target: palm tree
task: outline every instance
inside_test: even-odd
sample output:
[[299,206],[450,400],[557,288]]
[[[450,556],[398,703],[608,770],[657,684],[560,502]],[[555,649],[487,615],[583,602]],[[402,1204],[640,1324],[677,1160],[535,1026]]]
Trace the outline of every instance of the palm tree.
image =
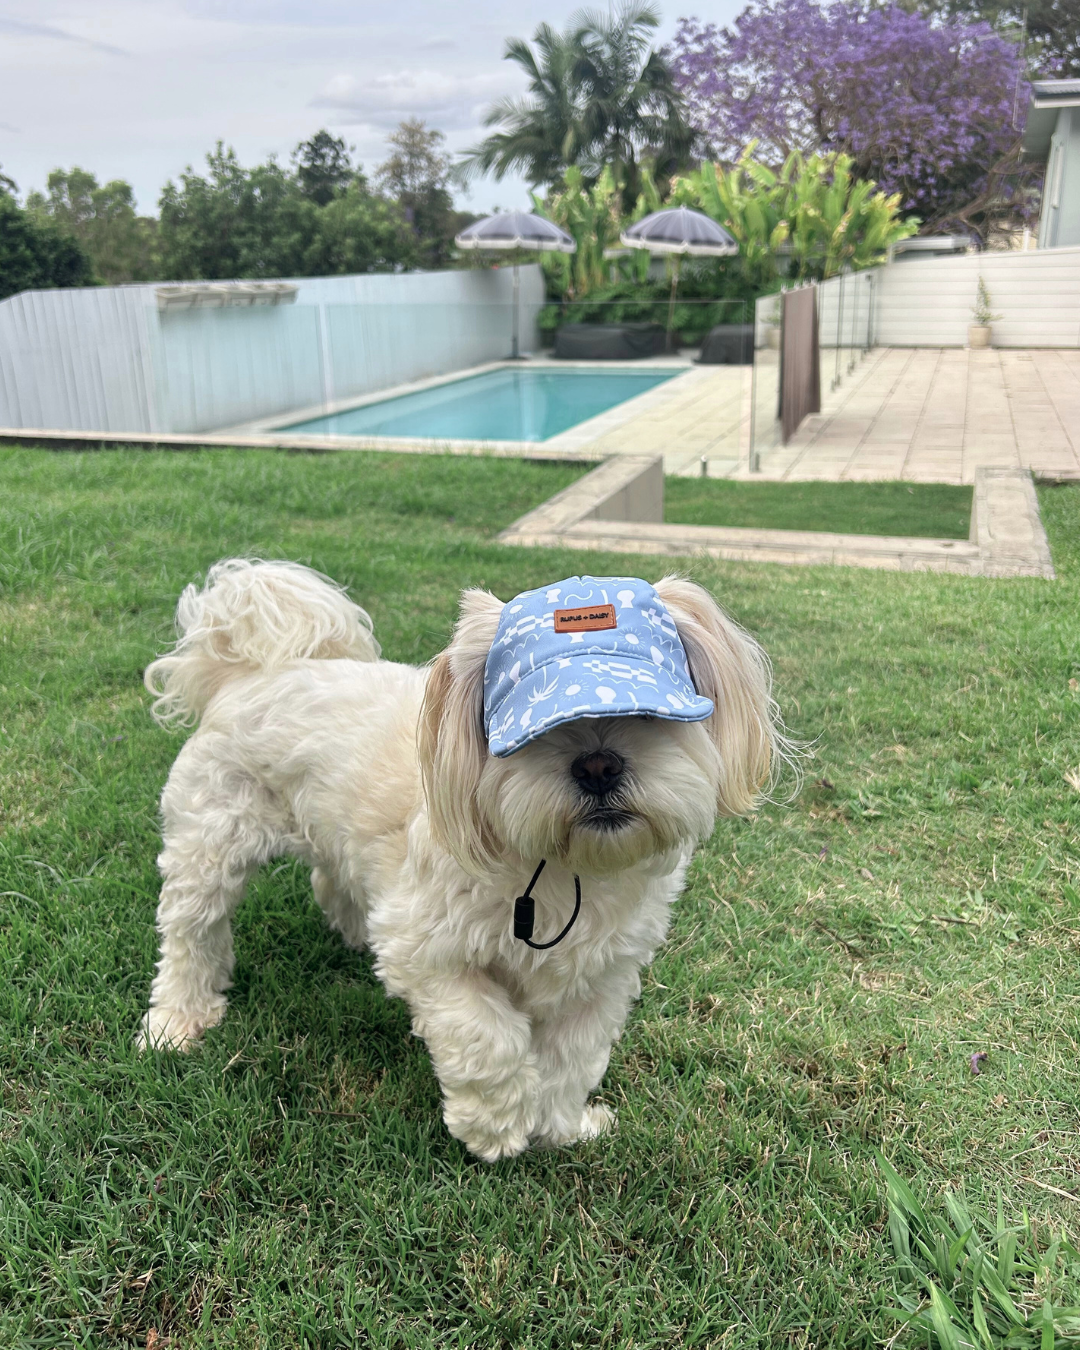
[[498,181],[511,172],[520,171],[532,187],[558,182],[568,164],[576,163],[581,151],[580,110],[574,70],[580,54],[574,40],[575,32],[560,34],[545,22],[534,33],[535,52],[524,39],[508,39],[504,58],[518,64],[529,77],[529,96],[519,98],[506,97],[496,102],[485,115],[484,125],[502,127],[465,155],[457,167],[457,176],[463,181],[491,172]]
[[589,177],[596,179],[605,165],[609,166],[628,206],[638,195],[638,153],[646,151],[654,161],[657,174],[664,179],[688,164],[695,134],[686,121],[683,102],[662,55],[649,46],[649,35],[660,23],[659,13],[651,4],[628,2],[612,17],[597,11],[583,11],[575,17],[579,25],[575,40],[579,53],[574,72],[582,103],[582,135],[588,161],[582,165]]
[[464,156],[456,171],[461,181],[489,171],[498,179],[518,170],[534,188],[560,183],[569,165],[580,166],[586,186],[595,183],[606,165],[610,167],[627,206],[637,198],[639,157],[643,152],[655,157],[659,172],[665,177],[688,162],[693,141],[680,96],[662,56],[648,44],[651,33],[659,26],[659,13],[651,4],[629,0],[612,17],[597,11],[580,10],[562,35],[545,23],[536,30],[532,45],[521,39],[508,40],[505,58],[516,62],[529,76],[528,96],[501,100],[488,111],[484,124],[501,128]]

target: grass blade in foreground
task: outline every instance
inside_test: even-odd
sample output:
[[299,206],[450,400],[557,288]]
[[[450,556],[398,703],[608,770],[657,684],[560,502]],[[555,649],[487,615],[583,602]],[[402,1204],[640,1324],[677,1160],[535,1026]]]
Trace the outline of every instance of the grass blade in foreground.
[[[1053,1350],[1059,1335],[1069,1344],[1080,1342],[1080,1307],[1053,1305],[1051,1294],[1073,1298],[1080,1294],[1080,1252],[1062,1236],[1042,1248],[1028,1218],[1016,1227],[1005,1227],[999,1202],[997,1221],[968,1219],[965,1206],[951,1193],[945,1196],[950,1218],[929,1211],[883,1156],[877,1158],[885,1180],[890,1232],[898,1262],[896,1274],[901,1320],[930,1335],[940,1350],[1003,1350],[1007,1347]],[[958,1212],[969,1226],[958,1232],[955,1225]],[[945,1243],[948,1262],[935,1259]],[[991,1264],[997,1257],[1001,1271]]]

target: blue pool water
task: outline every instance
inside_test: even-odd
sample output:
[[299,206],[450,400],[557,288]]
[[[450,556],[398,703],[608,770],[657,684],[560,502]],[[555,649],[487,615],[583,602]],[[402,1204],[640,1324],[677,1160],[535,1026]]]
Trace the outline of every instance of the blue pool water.
[[505,368],[281,428],[312,434],[381,436],[471,440],[543,441],[654,387],[681,372],[673,371],[560,371]]

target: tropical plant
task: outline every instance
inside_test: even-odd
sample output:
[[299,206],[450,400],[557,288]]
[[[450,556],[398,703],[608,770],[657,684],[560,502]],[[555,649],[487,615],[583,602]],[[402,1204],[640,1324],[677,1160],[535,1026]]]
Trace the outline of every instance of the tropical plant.
[[610,16],[598,11],[582,11],[577,43],[580,53],[575,72],[581,100],[581,121],[586,157],[585,171],[595,177],[608,166],[628,208],[640,194],[638,154],[647,147],[655,172],[664,179],[688,163],[695,136],[687,121],[682,99],[664,57],[649,46],[649,35],[660,23],[659,11],[650,4],[631,1]]
[[[900,218],[897,195],[885,196],[874,183],[854,179],[849,155],[790,155],[777,172],[754,160],[752,143],[730,170],[709,162],[674,181],[666,205],[685,205],[704,212],[730,232],[739,244],[740,257],[728,260],[688,260],[679,286],[684,300],[741,300],[774,289],[782,272],[802,279],[829,277],[846,268],[860,269],[882,262],[891,244],[917,231],[917,221]],[[617,242],[624,226],[665,205],[647,162],[640,173],[641,190],[633,211],[623,218],[613,173],[608,170],[590,187],[579,168],[568,169],[564,187],[543,201],[534,193],[534,208],[568,230],[578,247],[574,255],[547,255],[543,263],[551,292],[565,303],[592,305],[588,315],[575,308],[574,319],[599,319],[598,305],[653,304],[659,300],[660,284],[649,281],[651,257],[638,249],[618,257]],[[629,312],[611,310],[612,320],[630,319]],[[686,315],[682,315],[681,326],[700,327]]]
[[1009,226],[1032,209],[1031,188],[1039,169],[1021,164],[1018,156],[1026,96],[1021,48],[982,24],[934,21],[893,4],[867,5],[857,0],[755,0],[729,30],[687,19],[680,27],[670,56],[675,76],[706,149],[719,158],[735,157],[751,138],[758,141],[760,158],[777,170],[791,152],[849,154],[856,178],[876,181],[887,195],[899,194],[901,210],[919,214],[926,232],[955,229],[986,239],[995,228]]
[[[737,259],[725,260],[707,260],[703,265],[685,264],[681,273],[679,295],[671,314],[672,328],[686,345],[696,345],[715,325],[745,322],[752,311],[752,303],[758,293],[756,287],[747,284]],[[647,322],[668,324],[671,288],[665,279],[640,281],[621,279],[593,290],[586,296],[550,303],[541,309],[538,320],[541,331],[549,333],[566,323],[626,323]]]
[[691,205],[711,216],[735,237],[748,270],[764,284],[776,273],[778,259],[790,257],[798,278],[829,277],[848,267],[861,269],[882,262],[891,244],[916,232],[919,222],[899,216],[899,194],[885,195],[874,182],[855,178],[851,156],[840,153],[805,156],[792,151],[777,172],[754,160],[752,142],[729,171],[708,161],[698,170],[675,181],[670,200],[673,205]]
[[621,226],[618,194],[612,169],[606,168],[592,186],[586,186],[581,168],[571,167],[566,171],[564,187],[542,201],[533,193],[534,209],[566,230],[573,238],[577,247],[573,254],[542,254],[542,265],[551,285],[563,296],[570,298],[583,296],[612,280],[610,262],[604,259],[605,251],[617,245]]
[[891,1165],[879,1155],[879,1165],[885,1178],[889,1231],[896,1260],[896,1275],[899,1286],[897,1318],[943,1350],[1052,1350],[1061,1336],[1072,1346],[1080,1335],[1080,1307],[1056,1305],[1055,1297],[1079,1295],[1080,1253],[1063,1234],[1041,1244],[1026,1213],[1020,1223],[1006,1224],[1000,1195],[994,1221],[973,1216],[959,1195],[949,1190],[944,1196],[948,1217],[929,1212]]
[[498,179],[519,171],[533,187],[561,184],[568,167],[580,167],[586,186],[596,183],[605,168],[610,169],[627,209],[639,195],[640,155],[647,149],[664,175],[688,163],[694,137],[665,59],[648,41],[660,22],[658,9],[640,0],[629,0],[614,14],[580,10],[562,34],[545,24],[536,29],[532,45],[521,39],[509,39],[504,57],[518,64],[530,79],[527,97],[501,99],[488,112],[484,124],[500,128],[464,156],[457,169],[462,180],[490,172]]
[[[544,308],[539,316],[540,328],[549,331],[566,322],[633,322],[667,320],[671,279],[650,278],[653,261],[647,251],[618,248],[619,237],[625,226],[664,205],[648,162],[641,166],[641,191],[633,211],[625,218],[619,214],[620,197],[611,170],[604,171],[595,185],[587,188],[579,168],[568,169],[563,190],[549,195],[545,202],[533,193],[534,208],[569,231],[578,247],[573,255],[549,254],[542,259],[550,293],[561,302]],[[685,259],[680,282],[681,303],[675,305],[674,325],[686,341],[696,341],[716,323],[742,321],[744,302],[754,298],[762,287],[739,259]]]
[[490,172],[498,181],[510,173],[520,173],[532,187],[559,183],[568,165],[576,164],[584,146],[575,69],[578,55],[573,31],[562,35],[546,23],[538,27],[532,40],[536,50],[524,39],[507,39],[504,58],[517,64],[529,78],[528,95],[521,98],[506,97],[493,104],[485,116],[483,125],[500,127],[475,148],[465,152],[455,171],[461,182]]

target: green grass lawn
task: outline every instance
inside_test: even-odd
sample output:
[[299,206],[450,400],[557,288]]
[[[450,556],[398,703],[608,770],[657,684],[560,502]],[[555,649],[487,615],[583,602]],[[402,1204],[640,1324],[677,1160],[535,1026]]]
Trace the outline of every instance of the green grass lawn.
[[[662,574],[664,559],[503,549],[490,535],[580,472],[567,466],[424,456],[0,452],[0,1347],[347,1347],[837,1347],[930,1344],[892,1315],[901,1296],[943,1319],[950,1285],[961,1315],[977,1317],[963,1281],[981,1285],[990,1345],[1004,1345],[1009,1319],[996,1279],[1021,1322],[1009,1344],[1049,1347],[1043,1305],[1080,1304],[1080,1257],[1066,1241],[1080,1221],[1080,793],[1064,777],[1080,765],[1080,487],[1041,492],[1058,582],[694,562],[690,569],[772,653],[778,696],[793,732],[816,747],[802,794],[745,822],[723,821],[702,851],[602,1088],[620,1123],[610,1139],[485,1167],[442,1129],[435,1078],[402,1004],[385,999],[368,963],[326,930],[303,869],[288,861],[263,870],[236,922],[237,975],[227,1019],[191,1057],[137,1056],[132,1043],[153,973],[158,794],[180,742],[151,724],[140,672],[168,640],[177,592],[223,554],[304,560],[347,584],[371,612],[388,658],[423,661],[445,644],[461,586],[486,585],[504,596],[577,571]],[[895,1251],[941,1217],[958,1237],[899,1261]],[[889,1219],[879,1149],[914,1190]],[[920,1277],[939,1263],[934,1296]]]
[[910,484],[902,482],[765,482],[761,483],[671,476],[665,480],[665,519],[670,523],[884,535],[967,539],[969,535],[972,488],[942,484]]

